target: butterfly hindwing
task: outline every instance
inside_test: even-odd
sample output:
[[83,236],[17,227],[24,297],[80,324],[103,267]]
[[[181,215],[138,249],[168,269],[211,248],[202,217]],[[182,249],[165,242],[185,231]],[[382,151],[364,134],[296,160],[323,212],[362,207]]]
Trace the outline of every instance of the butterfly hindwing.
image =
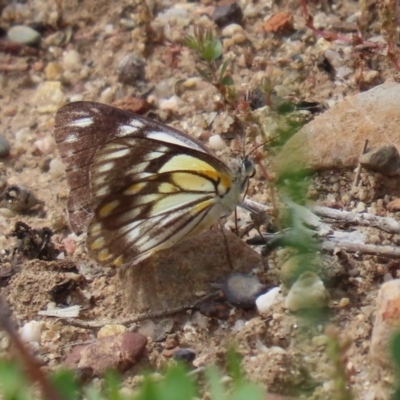
[[231,172],[221,161],[204,153],[191,149],[183,149],[179,145],[157,141],[143,137],[132,137],[115,140],[105,145],[97,152],[91,169],[92,199],[96,206],[94,215],[89,227],[88,245],[100,263],[106,264],[135,263],[144,258],[146,254],[170,246],[186,237],[190,237],[210,226],[218,219],[222,212],[217,194],[220,190],[222,195],[229,191],[232,179]]

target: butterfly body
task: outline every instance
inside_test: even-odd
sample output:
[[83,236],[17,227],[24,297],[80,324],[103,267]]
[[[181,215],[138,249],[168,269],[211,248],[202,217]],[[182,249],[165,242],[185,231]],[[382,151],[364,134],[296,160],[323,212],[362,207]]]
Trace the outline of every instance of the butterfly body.
[[81,231],[88,225],[87,245],[91,255],[103,265],[137,264],[158,250],[168,248],[186,238],[191,237],[215,224],[222,216],[229,215],[240,201],[241,193],[253,169],[242,164],[234,171],[210,153],[208,149],[195,139],[170,127],[149,119],[99,103],[78,102],[69,104],[59,110],[56,116],[55,137],[62,158],[66,166],[67,179],[71,189],[68,206],[72,228],[76,231]]

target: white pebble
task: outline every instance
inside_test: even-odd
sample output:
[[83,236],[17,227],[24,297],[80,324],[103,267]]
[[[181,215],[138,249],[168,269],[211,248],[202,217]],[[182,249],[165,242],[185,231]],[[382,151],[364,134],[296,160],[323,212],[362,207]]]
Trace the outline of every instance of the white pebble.
[[162,110],[170,110],[174,112],[178,112],[179,110],[179,98],[176,96],[172,96],[171,98],[167,99],[161,99],[159,103],[159,108]]
[[8,208],[2,207],[0,209],[0,216],[4,217],[5,218],[12,218],[16,216],[17,214],[17,212]]
[[233,35],[239,33],[243,34],[244,30],[243,29],[240,25],[236,24],[233,23],[223,28],[222,32],[222,36],[225,37],[233,37]]
[[138,333],[140,333],[148,337],[152,337],[155,331],[156,327],[156,325],[154,321],[150,320],[146,320],[142,322],[141,322],[139,327],[138,329]]
[[104,103],[108,104],[113,102],[115,96],[115,92],[114,91],[111,87],[106,87],[108,88],[104,89],[100,95],[100,99],[98,100],[102,103]]
[[40,343],[41,339],[41,323],[33,320],[33,321],[28,322],[19,330],[22,341],[29,343],[35,342]]
[[70,50],[63,53],[63,65],[65,69],[72,71],[76,71],[80,70],[82,66],[80,54],[75,50]]
[[227,146],[225,142],[221,137],[220,135],[214,135],[210,137],[208,143],[208,147],[213,150],[216,151],[224,150]]
[[34,144],[42,154],[48,154],[52,152],[56,148],[56,144],[54,139],[52,136],[48,136],[41,139],[35,140]]
[[260,314],[267,314],[270,310],[272,306],[276,303],[280,292],[280,288],[279,287],[275,287],[271,289],[266,293],[261,295],[256,299],[256,305],[258,310]]
[[111,24],[107,24],[104,28],[104,32],[108,35],[109,35],[113,34],[114,30],[114,26]]
[[71,102],[75,102],[84,100],[84,98],[82,94],[76,94],[71,96],[69,101]]
[[127,327],[123,325],[119,324],[110,324],[102,327],[99,331],[97,335],[97,339],[123,333],[128,331]]
[[50,161],[49,166],[49,171],[50,175],[54,178],[58,178],[62,176],[63,175],[65,171],[65,167],[63,163],[58,159],[56,158],[54,158]]
[[29,137],[31,136],[29,128],[22,128],[15,133],[15,141],[19,143],[23,143],[27,141],[28,141]]
[[366,207],[365,203],[361,202],[360,201],[357,205],[356,210],[356,212],[361,213],[365,212],[366,211]]
[[330,298],[329,293],[325,288],[321,279],[315,273],[308,271],[303,273],[293,285],[290,290],[285,300],[285,307],[291,311],[296,311],[309,308],[322,308],[327,306]]

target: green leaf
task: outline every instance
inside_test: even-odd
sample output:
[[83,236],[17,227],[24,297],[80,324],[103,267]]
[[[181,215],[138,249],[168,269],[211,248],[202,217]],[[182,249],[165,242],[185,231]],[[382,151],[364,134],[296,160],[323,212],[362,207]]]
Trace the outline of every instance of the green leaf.
[[221,81],[220,80],[221,85],[226,86],[233,86],[234,84],[233,78],[229,75],[225,76],[224,76]]
[[227,68],[231,62],[231,59],[228,59],[224,61],[221,67],[219,75],[219,80],[222,81],[222,79],[224,76],[225,72]]
[[210,396],[211,400],[226,400],[227,398],[225,392],[225,388],[221,380],[221,376],[218,370],[214,367],[211,367],[206,370],[206,377],[207,385],[209,388]]
[[237,387],[236,389],[230,396],[230,400],[264,400],[266,397],[266,395],[262,389],[256,385],[252,383],[244,383]]
[[98,389],[92,386],[86,386],[84,390],[84,394],[83,398],[86,400],[105,400],[105,399],[100,393]]
[[73,372],[65,370],[60,370],[51,376],[50,380],[54,386],[60,394],[63,400],[75,400],[79,399],[78,385]]
[[184,45],[190,49],[196,52],[196,53],[200,53],[202,48],[201,45],[196,37],[189,35],[187,35],[183,40]]
[[203,78],[204,79],[208,82],[211,82],[211,75],[206,71],[200,68],[196,67],[196,69],[198,72]]
[[217,60],[222,54],[223,50],[222,44],[218,39],[214,39],[212,42],[208,43],[207,44],[204,49],[201,56],[205,61],[209,62]]
[[105,377],[105,384],[106,382],[105,388],[107,395],[107,399],[112,400],[121,400],[120,392],[119,391],[119,387],[120,379],[118,375],[115,371],[108,371]]
[[189,400],[194,398],[196,394],[195,386],[192,380],[188,375],[185,369],[181,365],[177,365],[172,367],[166,372],[165,379],[162,383],[160,392],[159,400]]
[[16,364],[5,360],[0,360],[0,392],[2,400],[27,400],[32,396],[29,396],[29,386],[27,381],[21,371]]
[[244,375],[241,366],[241,356],[232,348],[228,350],[227,355],[227,364],[228,372],[232,378],[233,382],[235,385],[239,385],[243,380],[244,379]]
[[393,395],[392,400],[400,400],[400,386],[395,392]]
[[391,345],[392,353],[394,360],[398,368],[400,369],[400,332],[396,332],[398,333],[395,333],[392,339]]
[[147,375],[141,385],[139,394],[133,398],[135,399],[133,400],[158,400],[161,398],[160,395],[160,383],[155,382],[151,377],[148,376]]

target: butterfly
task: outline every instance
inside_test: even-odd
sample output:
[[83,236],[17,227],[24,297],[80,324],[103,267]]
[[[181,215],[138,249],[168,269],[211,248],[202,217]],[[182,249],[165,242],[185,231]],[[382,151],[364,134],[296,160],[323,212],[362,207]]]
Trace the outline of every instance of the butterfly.
[[241,200],[241,194],[247,186],[248,180],[254,173],[254,163],[246,158],[233,170],[213,155],[201,142],[180,131],[151,119],[107,105],[93,102],[72,102],[62,107],[56,114],[54,134],[58,149],[66,169],[67,180],[70,187],[68,206],[70,225],[75,232],[80,233],[87,227],[87,247],[92,258],[104,266],[136,265],[159,250],[168,248],[211,227],[223,216],[229,215]]

